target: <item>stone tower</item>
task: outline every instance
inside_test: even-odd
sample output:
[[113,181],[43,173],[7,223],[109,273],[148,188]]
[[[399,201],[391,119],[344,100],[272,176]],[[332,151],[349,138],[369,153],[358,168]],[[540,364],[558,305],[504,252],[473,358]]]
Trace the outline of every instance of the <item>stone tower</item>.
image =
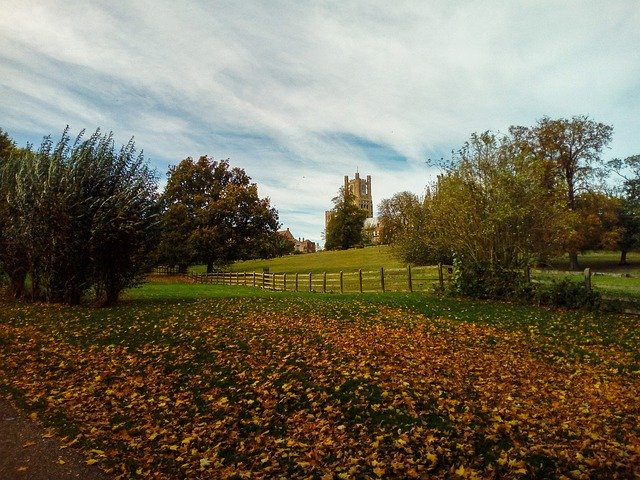
[[[354,203],[367,212],[367,218],[373,218],[373,203],[371,191],[371,175],[367,176],[366,180],[361,179],[357,171],[354,179],[349,180],[348,176],[344,176],[344,188],[345,192],[349,192],[353,197]],[[325,211],[325,230],[334,214],[333,210]]]
[[367,218],[373,218],[373,203],[371,189],[371,176],[368,174],[366,180],[361,179],[357,171],[354,179],[349,180],[348,176],[344,176],[344,186],[345,192],[349,192],[354,198],[354,202],[362,209],[368,212]]

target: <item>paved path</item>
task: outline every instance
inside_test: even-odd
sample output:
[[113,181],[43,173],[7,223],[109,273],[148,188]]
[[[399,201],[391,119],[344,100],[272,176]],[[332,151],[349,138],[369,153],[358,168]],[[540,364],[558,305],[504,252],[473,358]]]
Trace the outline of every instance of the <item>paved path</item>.
[[45,432],[43,428],[14,407],[8,400],[0,397],[0,479],[5,480],[73,480],[77,479],[90,480],[108,480],[110,477],[96,467],[87,465],[84,458],[80,452],[69,448],[61,449],[61,443],[55,438],[43,438]]

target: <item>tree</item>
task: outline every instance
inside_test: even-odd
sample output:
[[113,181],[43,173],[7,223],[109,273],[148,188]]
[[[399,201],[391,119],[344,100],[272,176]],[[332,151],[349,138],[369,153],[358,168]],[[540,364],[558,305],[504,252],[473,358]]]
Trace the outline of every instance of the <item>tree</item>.
[[623,183],[619,193],[619,222],[622,232],[619,239],[618,246],[621,252],[620,265],[627,265],[627,252],[640,249],[640,155],[635,155],[625,158],[624,160],[616,159],[609,162],[609,167],[619,176],[623,179]]
[[334,205],[331,216],[326,226],[325,239],[325,249],[329,250],[346,249],[363,244],[363,229],[365,220],[368,216],[368,212],[362,209],[355,203],[353,195],[341,187],[338,196],[333,199]]
[[10,294],[17,298],[23,297],[26,277],[28,272],[25,256],[26,249],[16,236],[15,221],[17,213],[14,205],[10,204],[8,200],[10,194],[15,187],[15,179],[18,172],[19,162],[14,161],[16,156],[25,152],[17,148],[8,133],[0,129],[0,275],[5,274],[9,281]]
[[0,181],[10,209],[8,226],[12,242],[5,242],[4,253],[13,249],[20,261],[22,270],[16,272],[12,283],[24,283],[27,273],[31,279],[31,298],[55,302],[78,303],[89,289],[94,288],[105,303],[115,303],[122,289],[137,284],[148,265],[147,257],[154,242],[153,231],[156,212],[156,178],[144,162],[142,154],[136,156],[133,140],[123,147],[118,154],[115,150],[112,135],[101,135],[99,129],[86,141],[82,131],[73,144],[66,129],[56,145],[47,136],[37,152],[26,150],[11,155],[0,171]]
[[380,232],[380,243],[385,244],[394,244],[396,240],[412,222],[412,212],[420,202],[416,195],[407,191],[403,191],[394,195],[391,199],[383,199],[378,206],[379,213],[379,221],[381,225]]
[[407,207],[416,201],[406,202],[399,222],[408,224],[394,238],[395,244],[404,247],[397,250],[405,261],[453,261],[457,268],[457,287],[461,293],[476,295],[505,296],[514,288],[513,272],[561,251],[561,226],[567,221],[559,205],[557,192],[549,187],[548,171],[543,163],[527,149],[523,149],[513,136],[485,132],[472,135],[450,162],[443,164],[443,172],[429,190],[421,206]]
[[275,236],[279,225],[277,212],[271,206],[268,198],[259,198],[256,184],[251,182],[244,170],[237,167],[231,168],[228,160],[215,161],[206,156],[201,156],[196,162],[190,157],[169,168],[167,185],[162,196],[163,214],[163,233],[159,248],[160,260],[183,268],[195,262],[205,262],[208,272],[213,271],[214,265],[227,265],[232,261],[274,255]]
[[[577,212],[577,196],[580,192],[592,189],[601,165],[600,155],[612,138],[613,127],[592,121],[585,116],[576,116],[570,119],[551,119],[547,117],[542,118],[535,127],[511,127],[510,132],[524,147],[534,153],[553,174],[556,180],[556,188],[562,189],[565,195],[566,207],[569,211]],[[574,216],[575,223],[569,226],[565,247],[570,256],[570,269],[579,270],[578,253],[585,248],[586,239],[582,229],[584,219],[579,216]]]

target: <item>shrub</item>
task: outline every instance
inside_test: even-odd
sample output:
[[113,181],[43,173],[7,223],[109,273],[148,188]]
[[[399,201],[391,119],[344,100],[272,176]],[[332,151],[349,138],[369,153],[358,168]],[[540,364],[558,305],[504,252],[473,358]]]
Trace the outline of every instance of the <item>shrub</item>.
[[601,296],[599,292],[587,289],[583,282],[574,282],[568,279],[564,279],[560,281],[554,281],[550,284],[539,284],[535,291],[535,298],[540,305],[543,305],[576,309],[583,309],[596,310],[600,308],[601,304]]

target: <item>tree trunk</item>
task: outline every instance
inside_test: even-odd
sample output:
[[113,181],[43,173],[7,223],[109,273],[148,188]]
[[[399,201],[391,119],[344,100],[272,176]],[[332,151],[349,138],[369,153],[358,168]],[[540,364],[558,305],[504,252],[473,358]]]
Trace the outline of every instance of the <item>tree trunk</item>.
[[207,273],[213,273],[213,262],[207,262]]
[[581,267],[578,260],[578,253],[576,252],[570,252],[569,254],[570,266],[570,270],[577,271],[581,270]]
[[114,285],[106,285],[104,289],[104,300],[101,305],[103,307],[109,307],[113,306],[117,304],[119,300],[120,289]]
[[626,250],[622,250],[621,253],[620,262],[619,260],[619,265],[628,265],[627,258],[627,252]]

